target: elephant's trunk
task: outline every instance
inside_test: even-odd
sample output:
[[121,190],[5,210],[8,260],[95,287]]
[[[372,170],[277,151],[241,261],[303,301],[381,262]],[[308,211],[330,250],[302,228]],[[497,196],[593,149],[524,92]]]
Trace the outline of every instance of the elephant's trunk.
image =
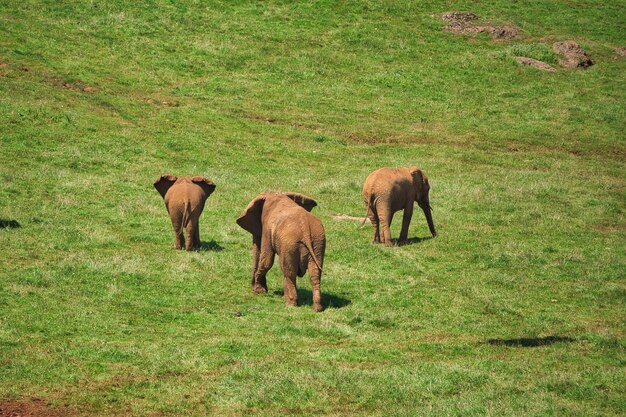
[[430,231],[432,235],[432,237],[436,237],[438,235],[437,234],[432,217],[432,213],[431,212],[432,210],[428,202],[420,206],[421,207],[425,215],[428,225]]

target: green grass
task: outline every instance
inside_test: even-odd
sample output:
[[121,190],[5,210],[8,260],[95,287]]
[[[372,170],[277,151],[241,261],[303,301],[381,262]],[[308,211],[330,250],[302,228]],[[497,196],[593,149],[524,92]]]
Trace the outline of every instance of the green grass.
[[[0,218],[7,227],[0,228],[0,402],[39,397],[79,415],[582,415],[623,415],[626,411],[624,306],[626,300],[625,59],[614,60],[613,48],[626,45],[623,27],[624,1],[604,2],[393,2],[106,2],[0,1]],[[318,315],[311,311],[308,277],[298,280],[303,307],[287,308],[279,294],[282,280],[277,264],[268,276],[270,295],[256,296],[249,290],[250,238],[234,221],[253,196],[265,190],[298,191],[315,198],[328,238],[322,289],[327,309]],[[416,240],[429,234],[422,213],[416,210],[409,234],[415,244],[391,248],[374,246],[370,227],[333,219],[333,214],[364,215],[359,191],[367,174],[378,167],[417,165],[429,174],[438,239]],[[207,250],[191,253],[175,251],[169,218],[152,182],[163,173],[208,176],[218,185],[201,218],[201,238]],[[467,37],[442,31],[437,15],[455,8],[521,27],[523,40],[492,42],[487,36]],[[522,54],[556,64],[550,44],[573,38],[590,52],[597,64],[588,69],[546,73],[517,65],[511,57]],[[391,236],[398,237],[401,215],[397,213]],[[519,339],[531,339],[542,346],[522,346]]]

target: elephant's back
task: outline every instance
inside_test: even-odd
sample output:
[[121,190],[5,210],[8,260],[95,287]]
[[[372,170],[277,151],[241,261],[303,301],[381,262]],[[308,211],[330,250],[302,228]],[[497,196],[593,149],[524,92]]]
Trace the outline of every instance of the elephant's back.
[[320,219],[300,206],[295,206],[285,207],[276,218],[274,225],[274,231],[280,234],[282,238],[288,237],[292,238],[294,242],[299,241],[305,231],[311,234],[311,238],[314,239],[321,237],[323,238],[325,233],[323,225]]
[[201,210],[203,205],[202,190],[195,184],[188,182],[180,182],[182,183],[176,184],[169,189],[165,197],[165,202],[169,209],[181,210],[184,210],[188,205],[192,211]]
[[325,238],[325,230],[322,221],[316,216],[310,212],[306,212],[306,214],[312,236],[310,236],[314,239]]
[[404,171],[403,173],[404,168],[395,168],[383,167],[371,172],[366,179],[363,187],[362,194],[365,200],[373,194],[379,194],[384,190],[390,190],[395,184],[404,180],[405,176]]

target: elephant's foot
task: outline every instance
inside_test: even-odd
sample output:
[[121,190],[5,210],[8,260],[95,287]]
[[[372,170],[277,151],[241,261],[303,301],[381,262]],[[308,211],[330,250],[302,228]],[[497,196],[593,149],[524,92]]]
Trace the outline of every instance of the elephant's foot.
[[321,303],[314,303],[312,307],[315,312],[319,312],[323,311],[323,307]]
[[299,302],[298,299],[291,299],[285,298],[285,301],[286,305],[295,307],[299,306]]
[[268,291],[266,276],[262,275],[255,279],[253,278],[252,284],[253,290],[256,293],[267,293]]
[[267,288],[260,285],[257,285],[253,287],[253,291],[255,294],[266,293],[268,292],[268,290]]

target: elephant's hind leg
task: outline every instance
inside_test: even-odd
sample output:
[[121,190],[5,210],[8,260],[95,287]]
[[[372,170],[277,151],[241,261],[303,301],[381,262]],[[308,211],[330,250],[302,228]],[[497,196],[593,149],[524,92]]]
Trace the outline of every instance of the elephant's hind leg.
[[321,274],[322,272],[312,259],[310,260],[308,267],[309,277],[311,282],[313,297],[313,303],[312,307],[314,311],[319,312],[323,310],[322,302],[322,298],[320,286],[321,282]]
[[368,216],[371,222],[373,229],[374,236],[373,241],[375,243],[380,243],[380,242],[379,219],[378,214],[376,207],[373,206],[369,208],[368,212]]
[[299,272],[300,260],[300,254],[297,247],[283,252],[280,257],[281,267],[284,276],[283,283],[285,301],[287,305],[298,306],[298,297],[296,283],[296,278]]
[[391,237],[390,229],[394,214],[391,209],[387,204],[383,204],[377,208],[377,213],[379,214],[379,218],[381,222],[382,234],[382,238],[381,242],[388,246],[392,246],[393,244]]
[[196,248],[196,235],[198,227],[198,223],[197,219],[192,218],[188,222],[186,226],[186,232],[187,236],[186,243],[186,251],[190,251]]
[[176,249],[182,249],[185,245],[185,240],[183,234],[182,215],[178,214],[179,213],[175,213],[170,215],[171,220],[175,236],[175,245]]

